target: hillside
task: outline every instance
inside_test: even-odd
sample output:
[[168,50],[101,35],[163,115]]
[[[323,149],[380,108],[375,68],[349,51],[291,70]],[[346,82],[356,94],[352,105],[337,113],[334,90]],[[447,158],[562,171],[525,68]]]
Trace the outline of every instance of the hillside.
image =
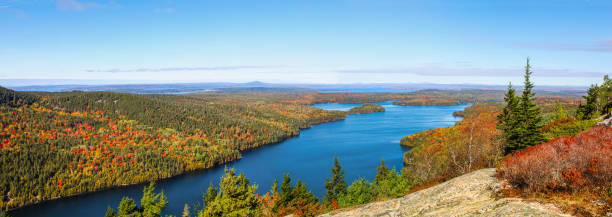
[[400,198],[363,205],[351,210],[341,210],[319,216],[323,217],[366,216],[568,216],[552,205],[531,202],[527,202],[517,198],[512,198],[494,199],[494,192],[505,185],[495,177],[495,169],[489,168],[469,173],[450,180],[433,187],[412,193]]
[[144,95],[102,92],[35,93],[17,92],[2,88],[0,92],[0,196],[0,209],[10,209],[47,200],[99,190],[111,187],[145,182],[170,177],[190,171],[209,168],[241,158],[240,151],[278,142],[299,134],[299,130],[318,123],[344,119],[346,113],[339,111],[327,111],[296,103],[279,103],[276,95],[265,95],[266,103],[251,103],[237,95],[226,95],[221,99],[205,96]]

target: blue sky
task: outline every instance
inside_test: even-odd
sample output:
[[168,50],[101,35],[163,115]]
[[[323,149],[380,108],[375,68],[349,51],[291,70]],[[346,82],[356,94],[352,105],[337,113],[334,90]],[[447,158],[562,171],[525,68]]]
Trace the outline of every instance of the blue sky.
[[602,75],[612,73],[612,1],[579,0],[529,1],[484,0],[480,1],[382,0],[241,1],[235,0],[135,1],[127,0],[0,0],[0,77],[4,85],[15,86],[18,81],[9,79],[71,79],[70,84],[82,80],[92,80],[117,83],[129,81],[152,83],[181,82],[239,82],[258,81],[280,83],[464,83],[493,84],[520,83],[525,58],[530,56],[534,70],[534,82],[541,85],[587,85],[601,81]]

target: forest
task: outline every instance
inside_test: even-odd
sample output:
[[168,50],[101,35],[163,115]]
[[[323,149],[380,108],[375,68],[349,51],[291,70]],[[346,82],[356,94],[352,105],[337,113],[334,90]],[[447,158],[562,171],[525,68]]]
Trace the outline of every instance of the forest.
[[1,163],[0,190],[0,208],[8,209],[46,200],[99,190],[120,185],[140,183],[170,177],[189,171],[208,168],[241,158],[240,151],[278,142],[299,134],[299,130],[319,123],[345,119],[346,113],[339,111],[326,111],[302,104],[246,102],[239,97],[219,99],[197,96],[167,95],[139,95],[103,92],[23,93],[1,88],[2,103],[0,107],[1,124],[0,137],[0,159]]
[[[0,182],[0,206],[5,210],[52,199],[105,189],[114,186],[148,182],[177,175],[190,171],[204,169],[239,159],[241,151],[279,142],[299,134],[300,130],[315,124],[345,119],[347,112],[322,110],[310,106],[315,103],[339,102],[344,103],[378,102],[391,100],[419,102],[418,105],[436,105],[441,102],[476,103],[457,114],[465,117],[454,126],[429,130],[402,138],[401,144],[411,148],[404,156],[405,167],[401,171],[391,170],[382,161],[376,178],[372,180],[359,179],[349,185],[343,180],[343,172],[337,160],[327,184],[329,193],[323,198],[316,198],[299,180],[293,185],[289,175],[283,178],[282,184],[265,195],[256,195],[244,206],[254,206],[257,215],[274,216],[289,214],[308,216],[334,209],[402,196],[410,192],[480,168],[497,166],[504,177],[514,173],[502,172],[512,164],[528,158],[513,161],[507,160],[519,153],[528,152],[539,143],[566,138],[591,138],[580,134],[597,124],[599,116],[610,111],[610,80],[606,77],[601,87],[594,85],[583,98],[577,95],[548,92],[539,92],[537,97],[529,89],[526,96],[516,96],[513,88],[509,87],[508,92],[471,90],[453,91],[426,90],[406,93],[339,93],[267,92],[202,93],[183,95],[143,95],[103,92],[18,92],[4,88],[0,89],[1,103],[0,158],[2,162]],[[247,179],[229,169],[224,178],[229,184],[220,183],[221,189],[210,188],[208,201],[185,210],[205,216],[217,216],[233,210],[221,210],[224,206],[215,204],[236,200],[223,195],[223,191],[254,192]],[[514,141],[509,130],[527,126],[502,126],[511,113],[520,113],[518,106],[509,109],[509,104],[521,105],[527,101],[537,122],[535,141]],[[147,208],[123,201],[117,210],[109,210],[109,215],[123,213],[123,207],[129,207],[134,212],[145,212]],[[535,189],[543,189],[529,184],[516,181],[517,185]],[[586,170],[578,170],[579,177],[585,177]],[[605,186],[611,184],[599,178],[600,185]],[[226,190],[227,186],[239,186],[239,189]],[[368,112],[379,108],[364,106]],[[600,130],[587,135],[608,133]],[[151,199],[152,190],[145,190]],[[608,159],[595,159],[600,162]]]

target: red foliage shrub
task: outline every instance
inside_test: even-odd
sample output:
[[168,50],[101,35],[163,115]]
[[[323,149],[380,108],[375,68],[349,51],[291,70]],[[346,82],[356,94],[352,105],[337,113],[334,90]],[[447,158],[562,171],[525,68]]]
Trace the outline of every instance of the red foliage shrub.
[[515,153],[515,154],[505,159],[498,170],[498,174],[502,177],[506,178],[510,183],[533,191],[554,190],[574,190],[592,187],[611,186],[612,178],[612,128],[602,126],[598,126],[572,137],[563,137],[540,144]]

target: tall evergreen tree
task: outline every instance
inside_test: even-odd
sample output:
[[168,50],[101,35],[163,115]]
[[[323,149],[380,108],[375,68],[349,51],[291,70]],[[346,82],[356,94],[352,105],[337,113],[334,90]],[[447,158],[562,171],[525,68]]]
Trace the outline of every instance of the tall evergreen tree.
[[[116,217],[117,215],[117,214],[114,209],[109,206],[107,209],[107,212],[105,213],[105,217]],[[0,217],[2,217],[1,214]]]
[[255,192],[258,186],[250,185],[250,181],[241,173],[240,175],[235,175],[235,169],[226,169],[225,174],[221,179],[219,192],[217,196],[205,209],[200,211],[199,216],[228,216],[232,217],[245,216],[259,216],[261,206]]
[[161,216],[161,213],[165,207],[168,203],[163,191],[159,194],[154,194],[155,187],[155,183],[151,182],[149,186],[144,188],[143,192],[143,196],[141,199],[141,207],[143,216],[148,217],[157,217]]
[[527,61],[525,68],[524,85],[524,89],[520,99],[520,103],[518,109],[518,131],[519,137],[516,144],[516,150],[520,150],[540,143],[545,141],[545,138],[541,130],[542,126],[542,122],[541,111],[538,105],[533,102],[535,94],[533,91],[534,86],[529,79],[532,73],[529,58]]
[[505,151],[507,154],[519,150],[538,144],[545,141],[545,138],[541,130],[542,126],[542,118],[539,106],[534,103],[534,99],[535,93],[533,92],[534,84],[529,80],[532,73],[529,59],[527,58],[525,69],[524,82],[524,88],[521,97],[514,97],[514,90],[510,85],[505,97],[506,105],[502,113],[498,118],[498,128],[503,131],[503,134],[506,145]]
[[294,195],[292,193],[291,179],[289,174],[284,174],[283,177],[283,181],[280,186],[280,199],[275,205],[273,209],[276,213],[280,207],[286,206],[294,199]]
[[515,95],[515,90],[510,82],[508,86],[508,90],[505,94],[504,100],[506,105],[504,107],[502,113],[497,116],[498,121],[497,128],[503,132],[503,140],[506,146],[505,152],[508,153],[516,149],[516,142],[519,136],[517,128],[519,123],[518,120],[518,114],[519,98]]
[[374,180],[373,179],[373,183],[377,185],[384,181],[389,175],[391,171],[389,169],[385,164],[384,159],[381,159],[381,164],[377,167],[377,171],[378,170]]
[[203,199],[203,206],[205,207],[207,206],[217,197],[218,191],[213,185],[212,182],[211,182],[206,192],[204,193],[202,197]]
[[587,96],[582,97],[586,100],[585,104],[580,104],[577,110],[578,116],[580,119],[587,120],[593,118],[593,117],[598,115],[598,104],[599,86],[595,84],[589,88],[587,92]]
[[182,217],[190,217],[190,206],[189,208],[188,204],[185,204],[182,215]]
[[604,78],[602,85],[600,85],[599,90],[598,99],[599,97],[599,105],[601,113],[602,114],[607,114],[611,112],[612,112],[612,79],[610,79],[608,75],[605,75]]
[[279,190],[278,181],[275,179],[271,188],[270,193],[271,191],[271,196],[277,196],[279,194]]
[[326,179],[325,188],[326,186],[326,203],[330,203],[333,201],[338,201],[339,196],[346,194],[347,188],[346,182],[344,179],[345,173],[340,164],[337,156],[334,156],[334,165],[332,169],[331,177]]
[[137,217],[142,216],[138,209],[138,207],[134,201],[134,200],[128,197],[123,197],[119,205],[118,209],[117,216],[124,217]]

